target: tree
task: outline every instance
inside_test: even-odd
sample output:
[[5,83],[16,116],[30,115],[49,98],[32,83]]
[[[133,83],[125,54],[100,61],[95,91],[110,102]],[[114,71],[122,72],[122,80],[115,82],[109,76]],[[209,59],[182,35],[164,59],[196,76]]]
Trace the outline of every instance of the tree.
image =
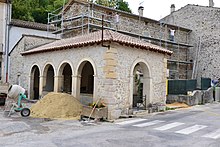
[[96,0],[95,3],[101,5],[113,8],[124,11],[131,13],[132,13],[131,9],[129,8],[129,4],[123,0]]
[[[23,20],[36,22],[43,23],[47,23],[47,19],[48,13],[53,11],[63,6],[64,0],[13,0],[12,3],[12,18],[14,19],[18,19]],[[124,11],[131,13],[131,9],[129,7],[128,3],[123,0],[95,0],[95,3],[109,7]],[[66,3],[70,0],[65,0],[65,4]],[[93,2],[93,0],[90,1]]]
[[[47,18],[48,12],[51,12],[63,6],[63,1],[65,0],[13,0],[12,3],[12,18],[15,19],[19,19],[28,21],[32,21],[42,23],[47,23]],[[68,2],[68,0],[64,1],[67,2]]]
[[119,0],[117,3],[116,9],[124,11],[131,13],[132,13],[131,8],[130,10],[128,2],[122,1],[124,0]]

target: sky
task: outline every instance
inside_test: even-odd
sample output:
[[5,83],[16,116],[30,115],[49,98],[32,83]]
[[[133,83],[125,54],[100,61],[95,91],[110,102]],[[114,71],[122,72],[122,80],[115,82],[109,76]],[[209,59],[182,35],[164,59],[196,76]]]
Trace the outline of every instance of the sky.
[[[141,6],[145,7],[144,8],[144,17],[150,18],[155,20],[159,20],[164,17],[170,14],[170,8],[171,4],[175,4],[176,10],[181,9],[179,8],[183,7],[188,4],[192,4],[204,6],[208,6],[209,4],[209,0],[124,0],[127,1],[129,3],[129,7],[132,9],[132,13],[137,14],[138,14],[138,7],[141,5],[138,4],[142,3]],[[219,7],[220,9],[220,0],[214,0],[214,7]]]

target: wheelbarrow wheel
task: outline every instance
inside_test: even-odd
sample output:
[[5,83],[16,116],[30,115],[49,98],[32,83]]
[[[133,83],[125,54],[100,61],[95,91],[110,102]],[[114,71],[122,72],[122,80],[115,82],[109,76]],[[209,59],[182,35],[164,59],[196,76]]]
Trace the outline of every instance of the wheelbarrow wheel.
[[21,115],[24,117],[28,117],[30,114],[30,109],[28,108],[23,108],[21,111]]

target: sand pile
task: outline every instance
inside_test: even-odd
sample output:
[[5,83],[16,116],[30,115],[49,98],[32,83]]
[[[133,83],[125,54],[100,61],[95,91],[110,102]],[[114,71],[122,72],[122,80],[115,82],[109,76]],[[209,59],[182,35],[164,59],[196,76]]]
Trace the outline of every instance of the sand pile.
[[172,108],[176,108],[174,109],[181,108],[187,108],[191,106],[186,105],[188,104],[176,102],[171,104],[166,104],[167,107]]
[[71,95],[63,93],[56,93],[52,92],[46,95],[35,104],[31,106],[31,115],[32,117],[43,118],[49,118],[54,119],[52,118],[58,119],[56,118],[69,119],[77,119],[80,117],[82,110],[82,106],[78,100]]

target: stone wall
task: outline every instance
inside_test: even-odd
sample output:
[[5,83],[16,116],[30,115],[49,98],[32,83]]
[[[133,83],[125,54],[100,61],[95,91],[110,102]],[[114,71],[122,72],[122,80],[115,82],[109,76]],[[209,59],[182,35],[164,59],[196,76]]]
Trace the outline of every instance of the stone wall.
[[[153,43],[153,44],[160,45],[170,50],[174,51],[174,54],[169,58],[172,60],[185,62],[188,61],[187,54],[189,49],[188,47],[184,47],[180,45],[172,45],[172,43],[160,43],[160,39],[167,41],[169,41],[170,37],[170,29],[175,29],[175,42],[179,43],[188,44],[190,30],[184,29],[180,27],[165,24],[158,21],[149,19],[144,17],[140,17],[137,15],[131,14],[100,6],[95,5],[95,6],[90,5],[76,2],[66,11],[64,18],[68,18],[80,16],[79,18],[70,21],[64,22],[64,27],[68,28],[79,27],[76,29],[72,29],[68,31],[64,32],[63,37],[66,38],[84,34],[95,31],[101,28],[102,22],[101,24],[102,14],[105,14],[104,21],[104,27],[110,28],[116,30],[127,33],[139,35],[147,37],[155,38],[155,41],[149,41]],[[176,67],[178,71],[175,76],[170,75],[169,78],[174,78],[181,79],[192,78],[188,71],[188,64],[183,64],[180,66]],[[119,15],[119,22],[117,25],[115,22],[115,17],[116,11]],[[88,14],[93,18],[88,19],[88,17],[82,17]],[[92,26],[94,25],[99,26],[99,28]],[[91,26],[87,25],[89,21]],[[84,27],[80,27],[83,23]]]
[[199,105],[207,103],[212,103],[214,101],[213,96],[213,90],[214,89],[210,88],[206,90],[197,90],[193,91],[192,95],[169,95],[168,94],[166,103],[170,104],[171,103],[179,102],[181,103],[185,103],[190,106]]
[[[194,48],[191,49],[189,53],[189,60],[193,60],[197,62],[197,69],[195,69],[197,74],[196,76],[197,78],[202,77],[208,77],[214,79],[216,79],[220,77],[220,54],[219,50],[220,44],[220,27],[219,23],[220,19],[220,8],[207,7],[195,5],[188,5],[176,11],[164,18],[163,20],[168,23],[188,28],[192,30],[192,33],[190,33],[190,44],[194,44]],[[198,57],[197,55],[196,53],[198,53]]]
[[[160,22],[158,21],[149,19],[144,17],[140,17],[137,15],[126,13],[112,9],[105,8],[98,6],[92,6],[91,4],[89,8],[88,6],[90,5],[84,3],[74,2],[70,7],[64,14],[64,18],[72,18],[78,16],[82,16],[89,15],[94,18],[93,19],[89,19],[89,22],[93,24],[100,25],[101,25],[101,22],[96,19],[97,17],[100,21],[102,17],[102,15],[105,15],[104,18],[107,21],[103,24],[107,27],[111,27],[116,30],[115,18],[115,14],[118,13],[119,15],[119,19],[118,30],[122,30],[123,31],[142,35],[159,39],[169,40],[169,30],[172,29],[176,29],[175,34],[175,41],[181,43],[187,43],[188,34],[189,30],[184,30],[176,26],[172,26],[164,24],[160,24]],[[76,20],[76,19],[70,21],[64,22],[64,26],[67,27],[74,27],[79,26],[83,24],[87,24],[88,22],[88,18],[86,17],[82,19],[80,18]],[[73,33],[72,35],[74,36],[78,35]],[[108,21],[109,23],[106,22]]]
[[[150,73],[150,77],[147,77],[150,81],[148,86],[151,87],[149,92],[148,102],[154,103],[156,102],[165,103],[165,98],[166,90],[165,86],[166,72],[166,64],[165,55],[154,52],[128,47],[123,47],[117,44],[111,44],[110,50],[109,48],[99,46],[95,46],[87,48],[78,48],[59,51],[41,53],[37,54],[23,56],[21,57],[23,62],[21,66],[13,69],[11,76],[12,79],[16,80],[16,74],[19,70],[21,73],[21,86],[27,89],[30,87],[30,78],[29,76],[33,65],[38,65],[42,75],[45,65],[49,64],[53,65],[56,77],[58,73],[59,67],[64,61],[68,62],[73,69],[73,77],[77,77],[77,68],[83,60],[87,61],[91,61],[94,65],[96,73],[94,82],[96,85],[94,101],[96,101],[99,97],[105,100],[109,107],[110,117],[114,117],[114,115],[125,113],[127,109],[132,107],[132,103],[133,97],[131,91],[131,79],[133,78],[132,67],[135,62],[138,61],[147,63],[146,67],[147,66]],[[22,49],[24,44],[22,41],[20,46],[19,44],[17,49]],[[75,90],[77,85],[72,84]],[[12,59],[12,64],[17,61]]]
[[9,83],[14,84],[20,84],[24,82],[22,81],[26,81],[25,85],[22,86],[25,86],[27,88],[28,81],[27,81],[26,77],[22,76],[23,71],[25,64],[24,59],[21,55],[20,53],[26,50],[32,49],[34,47],[45,44],[49,43],[55,40],[53,39],[43,37],[33,36],[24,35],[23,37],[14,48],[10,55],[10,64],[9,79]]

